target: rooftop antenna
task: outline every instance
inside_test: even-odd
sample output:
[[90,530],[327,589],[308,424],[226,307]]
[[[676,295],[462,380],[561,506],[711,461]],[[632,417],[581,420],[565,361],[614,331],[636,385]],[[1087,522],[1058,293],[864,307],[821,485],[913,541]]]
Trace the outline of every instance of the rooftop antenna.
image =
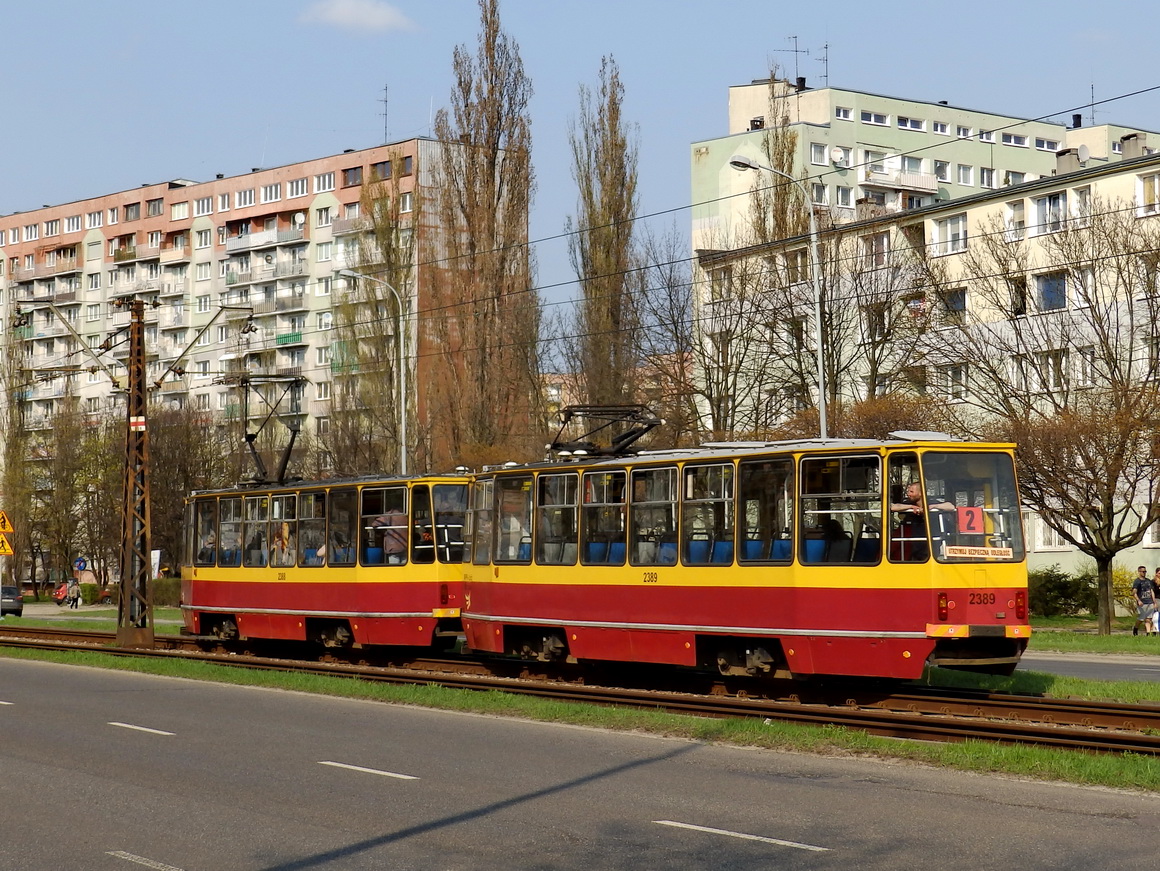
[[384,126],[384,144],[389,143],[388,109],[389,85],[385,83],[383,90],[384,96],[380,101],[383,105],[383,109],[382,113]]
[[809,56],[809,49],[804,50],[798,49],[798,37],[795,35],[786,38],[793,41],[794,48],[790,49],[773,50],[776,52],[789,53],[794,53],[794,75],[795,81],[800,77],[799,66],[799,60],[798,55],[804,55]]
[[1090,84],[1090,109],[1089,126],[1095,126],[1095,110],[1094,87],[1094,80]]
[[828,43],[825,43],[822,47],[823,54],[820,60],[823,66],[823,77],[824,87],[828,87],[828,83],[829,73],[828,74],[829,64],[828,50],[829,48]]

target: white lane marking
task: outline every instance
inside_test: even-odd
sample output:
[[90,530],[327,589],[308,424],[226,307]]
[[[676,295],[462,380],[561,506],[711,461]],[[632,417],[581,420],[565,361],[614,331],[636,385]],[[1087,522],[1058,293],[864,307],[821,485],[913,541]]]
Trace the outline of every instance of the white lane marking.
[[145,727],[115,721],[107,723],[109,725],[158,735],[169,736],[174,736],[175,733],[167,731],[153,729]]
[[754,835],[666,820],[660,820],[653,823],[662,825],[749,840],[811,851],[824,852],[829,851],[829,848]]
[[107,855],[126,860],[159,871],[183,871],[183,869],[143,857],[122,851],[108,851]]
[[14,703],[9,701],[0,701],[0,705],[14,705]]
[[415,776],[391,772],[342,763],[331,761],[320,761],[318,764],[388,777],[405,780],[418,780],[419,778]]

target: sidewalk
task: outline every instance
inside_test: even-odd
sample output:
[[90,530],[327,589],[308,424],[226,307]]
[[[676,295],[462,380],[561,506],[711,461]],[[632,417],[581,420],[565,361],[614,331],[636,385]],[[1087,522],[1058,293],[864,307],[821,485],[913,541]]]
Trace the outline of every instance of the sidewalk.
[[[54,601],[33,601],[26,594],[24,604],[23,617],[41,620],[86,620],[99,621],[117,620],[117,607],[113,605],[81,605],[76,609],[71,609],[67,605],[59,606]],[[182,621],[171,619],[158,619],[153,623],[180,625]]]

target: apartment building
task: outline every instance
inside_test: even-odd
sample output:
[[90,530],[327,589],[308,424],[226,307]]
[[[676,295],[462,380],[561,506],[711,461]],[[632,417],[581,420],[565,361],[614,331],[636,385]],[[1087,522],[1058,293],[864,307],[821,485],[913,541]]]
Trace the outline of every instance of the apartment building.
[[729,88],[728,135],[691,144],[693,248],[734,247],[745,242],[749,192],[755,183],[776,183],[772,175],[763,180],[729,167],[730,158],[737,153],[760,163],[764,160],[762,142],[767,130],[784,117],[796,139],[792,174],[803,181],[815,210],[825,216],[819,223],[846,223],[885,214],[910,210],[1031,181],[1054,172],[1056,151],[1084,147],[1089,162],[1104,163],[1119,160],[1123,137],[1143,130],[1108,124],[1085,127],[1081,115],[1072,115],[1069,126],[1052,120],[1027,119],[949,105],[836,88],[810,89],[801,77],[795,82],[761,80]]
[[[1108,152],[1116,159],[1098,159],[1073,147],[1052,155],[1053,167],[1020,184],[836,225],[822,231],[826,358],[839,374],[829,389],[845,402],[864,399],[880,388],[921,392],[976,414],[1002,413],[1001,392],[1017,396],[1022,406],[1056,414],[1093,388],[1148,392],[1160,377],[1160,154],[1150,152],[1145,134],[1132,132]],[[757,263],[766,293],[781,301],[797,297],[801,304],[776,312],[764,357],[790,359],[782,344],[812,345],[813,294],[801,265],[810,240],[802,236],[744,249],[699,252],[699,264],[713,286],[722,272],[735,273],[746,263]],[[1032,513],[1026,515],[1030,567],[1059,566],[1072,571],[1092,562]],[[1160,527],[1152,526],[1142,544],[1121,553],[1120,561],[1131,565],[1160,563]],[[706,321],[731,300],[705,292]],[[1148,475],[1142,474],[1136,501],[1150,501]],[[1138,423],[1151,432],[1152,421]]]
[[[76,395],[88,413],[107,414],[120,399],[110,388],[109,373],[123,375],[129,342],[106,341],[129,322],[129,310],[114,303],[133,295],[146,300],[145,341],[149,382],[154,382],[182,358],[158,389],[166,402],[211,412],[238,413],[238,374],[303,378],[295,406],[307,420],[304,430],[325,431],[328,424],[332,374],[333,304],[345,285],[335,270],[359,267],[359,240],[369,230],[361,199],[366,185],[387,179],[404,221],[438,161],[439,142],[414,139],[206,181],[178,179],[0,217],[0,306],[7,324],[18,324],[8,335],[23,343],[28,368],[41,375],[23,396],[29,427],[48,427],[63,395]],[[424,290],[421,270],[402,288],[412,312],[420,307]]]

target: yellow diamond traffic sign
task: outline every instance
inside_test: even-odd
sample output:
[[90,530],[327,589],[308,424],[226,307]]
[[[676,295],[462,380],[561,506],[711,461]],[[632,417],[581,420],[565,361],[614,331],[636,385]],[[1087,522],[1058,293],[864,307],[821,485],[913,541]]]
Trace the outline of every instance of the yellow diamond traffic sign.
[[6,511],[0,510],[0,533],[12,533],[14,530]]
[[0,556],[14,555],[14,552],[6,535],[1,533],[0,534]]

